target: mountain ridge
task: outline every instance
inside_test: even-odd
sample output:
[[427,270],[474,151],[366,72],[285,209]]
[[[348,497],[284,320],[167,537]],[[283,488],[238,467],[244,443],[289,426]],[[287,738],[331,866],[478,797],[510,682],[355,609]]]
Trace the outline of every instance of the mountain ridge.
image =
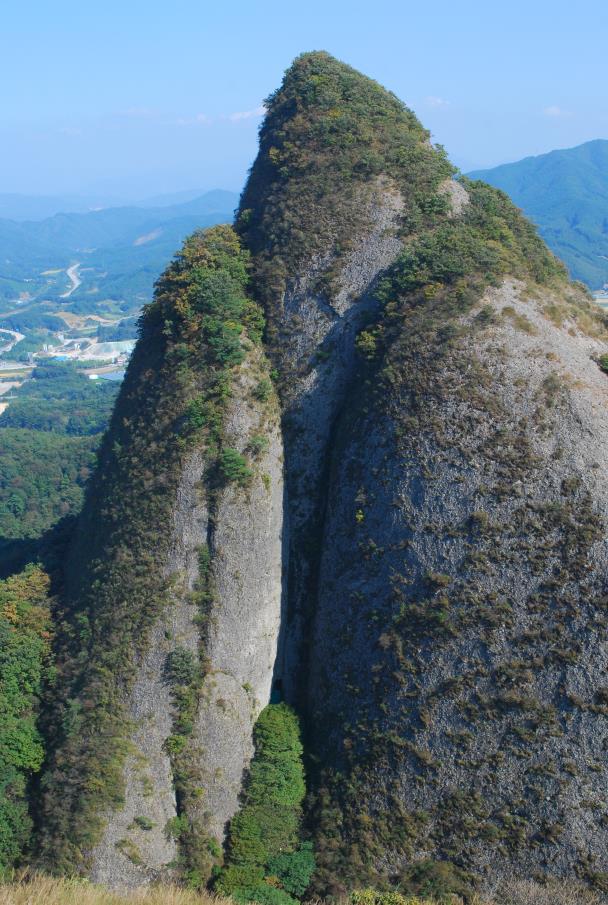
[[[69,195],[30,195],[19,193],[0,193],[0,219],[6,219],[18,222],[43,220],[60,213],[89,213],[101,209],[125,207],[164,207],[194,200],[203,196],[215,195],[219,198],[223,194],[235,194],[225,189],[201,190],[192,189],[171,193],[157,194],[140,199],[127,201],[118,197],[108,197],[100,195],[77,194]],[[222,204],[222,209],[226,206]]]
[[188,234],[197,228],[231,220],[238,200],[237,194],[217,190],[188,201],[160,207],[129,206],[110,208],[84,213],[58,213],[44,220],[25,222],[0,219],[0,290],[7,303],[15,304],[19,290],[32,301],[59,300],[67,285],[61,271],[78,261],[85,272],[80,287],[71,294],[68,306],[87,313],[96,313],[107,298],[120,300],[129,312],[136,312],[145,301],[151,300],[154,280],[159,276],[164,263]]
[[608,200],[608,140],[596,139],[573,148],[559,149],[489,169],[472,171],[469,177],[482,179],[507,192],[512,199],[538,226],[542,236],[555,253],[567,263],[573,278],[583,280],[593,289],[600,289],[608,280],[608,244],[605,211]]

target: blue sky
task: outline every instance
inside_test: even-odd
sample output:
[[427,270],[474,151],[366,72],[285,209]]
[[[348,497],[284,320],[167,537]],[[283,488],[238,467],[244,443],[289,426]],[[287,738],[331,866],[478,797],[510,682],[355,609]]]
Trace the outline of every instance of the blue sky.
[[255,153],[262,99],[276,88],[294,56],[303,51],[323,48],[381,82],[408,103],[463,169],[495,164],[608,135],[608,103],[606,59],[608,47],[608,4],[599,0],[515,0],[501,5],[479,0],[367,0],[309,0],[299,3],[253,0],[224,3],[205,0],[106,0],[102,3],[66,0],[9,0],[3,7],[0,40],[0,78],[3,90],[0,130],[0,192],[49,193],[88,192],[128,199],[192,188],[240,188]]

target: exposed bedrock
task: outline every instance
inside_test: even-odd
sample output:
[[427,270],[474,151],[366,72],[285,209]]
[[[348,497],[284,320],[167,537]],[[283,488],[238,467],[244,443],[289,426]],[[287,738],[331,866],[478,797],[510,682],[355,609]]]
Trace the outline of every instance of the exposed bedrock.
[[[167,557],[166,574],[171,591],[168,604],[151,634],[148,650],[138,668],[128,705],[134,728],[126,764],[124,805],[108,815],[103,839],[92,853],[91,879],[114,886],[135,886],[171,870],[179,856],[178,844],[167,832],[167,823],[179,814],[167,742],[174,731],[175,704],[166,673],[168,656],[184,649],[204,658],[204,676],[194,729],[189,741],[192,771],[200,790],[197,804],[188,807],[188,817],[198,819],[211,837],[222,843],[227,822],[236,811],[243,773],[253,753],[252,727],[261,709],[269,700],[279,632],[281,597],[282,449],[277,412],[270,403],[263,407],[251,395],[259,376],[259,354],[244,363],[234,380],[224,428],[226,444],[242,453],[248,451],[252,437],[263,432],[269,443],[256,461],[254,477],[246,490],[232,483],[215,497],[211,514],[205,492],[207,463],[201,449],[194,452],[186,462],[178,488],[173,513],[173,536]],[[200,552],[209,549],[210,563],[207,584],[212,589],[203,642],[194,593],[200,581]]]
[[316,260],[289,283],[283,299],[283,318],[278,356],[288,377],[285,385],[284,410],[286,513],[289,529],[287,549],[287,607],[277,674],[289,698],[296,699],[301,692],[300,670],[303,640],[315,592],[319,534],[325,503],[325,480],[334,423],[341,410],[353,376],[356,334],[377,308],[373,290],[378,277],[396,258],[402,246],[397,234],[402,203],[399,193],[384,180],[378,180],[367,202],[368,231],[354,242],[335,278],[337,290],[331,299],[314,288],[332,261]]
[[278,403],[261,343],[259,310],[247,295],[249,256],[230,227],[220,226],[191,236],[159,281],[154,302],[145,311],[138,341],[105,438],[67,564],[61,628],[57,642],[61,681],[58,685],[52,756],[46,773],[41,848],[45,867],[85,875],[114,887],[138,885],[162,876],[206,878],[221,855],[226,824],[237,808],[242,779],[252,753],[252,725],[270,699],[282,605],[283,454]]
[[[330,769],[349,777],[352,793],[334,792],[347,817],[336,836],[355,865],[360,855],[372,873],[390,876],[417,859],[451,860],[481,876],[573,875],[597,882],[608,870],[607,842],[608,658],[608,540],[608,379],[594,360],[608,351],[604,327],[551,292],[507,279],[458,320],[459,338],[445,346],[436,331],[423,343],[419,311],[410,315],[417,346],[400,336],[385,362],[394,372],[391,395],[372,375],[341,421],[334,451],[323,537],[317,612],[311,646],[309,709],[317,756]],[[382,845],[371,845],[365,814]]]

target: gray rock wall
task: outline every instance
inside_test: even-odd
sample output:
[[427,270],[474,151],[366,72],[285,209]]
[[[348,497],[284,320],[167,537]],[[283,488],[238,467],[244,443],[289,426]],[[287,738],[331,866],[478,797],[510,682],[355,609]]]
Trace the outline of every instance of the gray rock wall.
[[232,402],[226,418],[225,431],[227,445],[247,453],[252,436],[266,437],[268,445],[255,461],[255,476],[246,491],[232,484],[220,496],[210,537],[212,576],[217,602],[214,606],[205,654],[208,666],[195,736],[202,751],[202,778],[204,794],[201,804],[211,833],[218,841],[223,841],[227,823],[236,811],[244,771],[253,753],[252,728],[262,708],[269,703],[281,620],[282,580],[283,452],[276,404],[264,408],[251,395],[259,377],[258,369],[251,367],[241,371],[234,385]]
[[[453,860],[483,876],[577,875],[599,883],[608,870],[608,766],[608,663],[607,562],[608,379],[593,359],[607,351],[606,334],[586,313],[569,308],[565,298],[508,281],[488,294],[460,325],[466,329],[454,348],[441,347],[440,338],[396,351],[390,361],[397,373],[391,394],[370,385],[341,422],[334,450],[323,539],[318,604],[311,644],[309,715],[321,761],[348,775],[355,790],[356,817],[347,817],[341,843],[354,859],[357,843],[372,872],[393,875],[415,859]],[[384,836],[379,850],[370,850],[368,825]],[[478,327],[481,310],[494,310],[494,323]]]
[[195,621],[196,607],[188,598],[198,577],[198,549],[206,540],[209,518],[207,502],[200,488],[206,464],[202,452],[199,448],[189,458],[185,465],[178,489],[173,518],[174,529],[165,576],[173,578],[175,591],[161,618],[152,631],[148,651],[139,667],[129,701],[130,715],[136,729],[131,740],[132,750],[125,763],[125,803],[122,809],[109,815],[104,837],[92,853],[91,880],[114,887],[132,887],[170,873],[178,855],[176,841],[166,833],[167,822],[178,815],[170,760],[164,744],[173,731],[174,705],[170,687],[164,675],[167,658],[178,646],[189,649],[198,656],[199,630]]
[[286,515],[289,525],[289,542],[286,554],[288,574],[287,602],[277,674],[281,676],[287,698],[296,700],[301,690],[302,649],[315,593],[319,533],[323,515],[326,473],[333,426],[342,409],[353,374],[356,334],[377,307],[372,289],[378,277],[396,258],[402,246],[398,234],[402,199],[387,179],[378,179],[361,203],[366,207],[367,230],[354,239],[333,280],[333,294],[319,288],[319,282],[334,263],[331,258],[315,260],[292,280],[284,297],[280,341],[276,351],[285,376],[284,399],[284,430],[286,457]]
[[[196,449],[185,464],[173,512],[174,531],[166,569],[172,588],[171,600],[152,633],[149,650],[139,667],[128,706],[135,728],[125,769],[125,807],[109,815],[103,839],[93,852],[90,879],[116,887],[136,886],[170,874],[179,853],[175,841],[166,834],[166,823],[177,814],[171,766],[164,744],[173,731],[174,703],[164,673],[168,654],[181,647],[204,657],[206,674],[192,743],[201,760],[194,766],[203,780],[200,812],[209,833],[221,843],[227,822],[236,810],[243,772],[252,755],[252,727],[261,709],[269,701],[280,625],[283,482],[283,460],[276,399],[263,404],[254,399],[253,390],[262,375],[260,350],[253,348],[234,379],[225,420],[225,443],[250,457],[254,473],[249,487],[230,484],[213,497],[212,507],[205,491],[206,461],[203,449]],[[199,554],[203,546],[209,547],[214,595],[203,647],[197,618],[198,609],[190,597],[199,579]],[[255,435],[266,437],[266,447],[255,457],[250,444]]]

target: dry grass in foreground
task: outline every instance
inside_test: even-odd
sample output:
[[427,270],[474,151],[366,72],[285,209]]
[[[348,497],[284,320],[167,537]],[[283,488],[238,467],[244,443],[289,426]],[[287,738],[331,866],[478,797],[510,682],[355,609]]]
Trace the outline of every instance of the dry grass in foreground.
[[37,877],[28,880],[0,885],[0,905],[234,905],[230,900],[216,898],[210,895],[170,886],[148,887],[122,894],[110,892],[103,887],[78,881],[62,880],[45,877]]
[[[232,900],[170,886],[147,887],[121,894],[111,892],[102,887],[79,881],[61,880],[41,876],[17,882],[0,884],[0,905],[234,905]],[[485,899],[476,899],[469,905],[604,905],[608,900],[575,882],[561,881],[542,886],[530,881],[512,881],[502,883],[493,896]],[[387,905],[440,905],[432,900],[389,894],[383,897]],[[461,900],[454,896],[453,905],[461,905]],[[349,905],[348,899],[342,905]]]

